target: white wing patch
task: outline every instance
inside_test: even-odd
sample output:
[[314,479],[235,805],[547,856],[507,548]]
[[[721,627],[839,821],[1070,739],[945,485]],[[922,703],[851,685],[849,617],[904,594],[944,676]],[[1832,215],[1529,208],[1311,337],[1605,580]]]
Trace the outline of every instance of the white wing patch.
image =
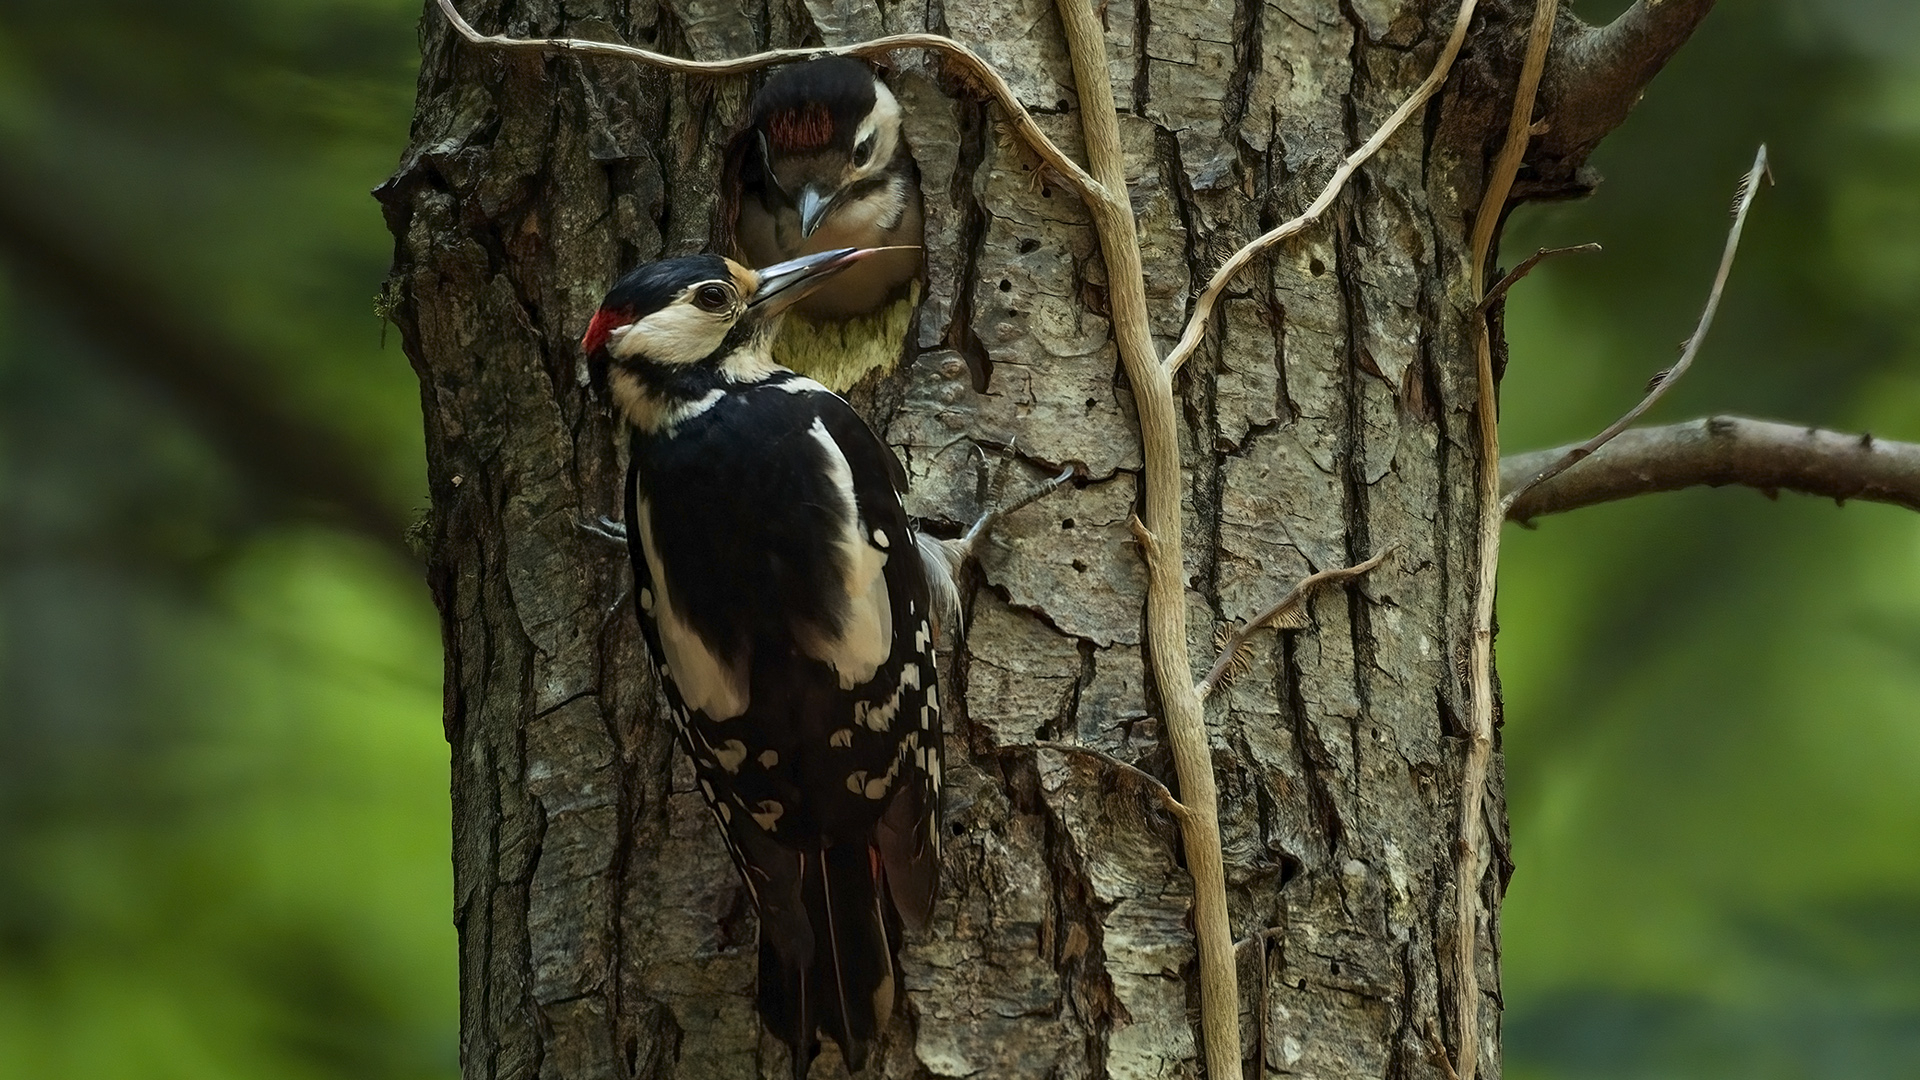
[[842,586],[848,601],[848,617],[837,635],[829,636],[803,628],[798,634],[804,651],[835,669],[841,689],[848,690],[871,680],[892,651],[891,603],[884,572],[888,554],[867,542],[868,531],[860,521],[851,470],[845,456],[822,421],[816,418],[809,432],[825,452],[829,478],[839,493],[842,521],[835,540],[841,554]]
[[644,498],[637,503],[638,525],[645,559],[656,591],[651,612],[667,663],[661,669],[673,682],[688,710],[702,711],[710,720],[722,721],[744,714],[749,704],[749,684],[744,662],[730,663],[715,655],[676,609],[651,530],[650,505]]
[[776,384],[776,388],[790,394],[811,393],[815,392],[824,393],[832,393],[824,385],[810,378],[798,375]]

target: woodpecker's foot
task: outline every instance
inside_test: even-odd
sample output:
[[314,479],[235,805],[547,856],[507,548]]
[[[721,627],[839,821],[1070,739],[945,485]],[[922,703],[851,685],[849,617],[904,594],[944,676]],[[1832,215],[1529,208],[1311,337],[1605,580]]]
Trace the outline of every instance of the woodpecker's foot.
[[603,515],[589,520],[583,520],[577,523],[579,530],[602,542],[615,547],[623,554],[627,549],[628,535],[624,524]]
[[941,541],[948,549],[956,565],[973,555],[975,547],[985,534],[1007,516],[1045,497],[1064,485],[1074,477],[1075,469],[1070,464],[1057,475],[1043,482],[1030,491],[1013,500],[982,513],[962,537]]

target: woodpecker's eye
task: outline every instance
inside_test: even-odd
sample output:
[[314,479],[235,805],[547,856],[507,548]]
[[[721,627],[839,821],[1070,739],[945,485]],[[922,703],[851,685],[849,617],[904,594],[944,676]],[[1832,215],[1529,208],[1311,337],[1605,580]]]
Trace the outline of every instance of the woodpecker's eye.
[[856,168],[864,168],[870,160],[873,150],[874,136],[870,134],[857,144],[853,151],[852,162]]
[[730,294],[723,286],[716,284],[706,284],[697,289],[694,295],[695,305],[708,312],[719,312],[727,309],[731,299]]

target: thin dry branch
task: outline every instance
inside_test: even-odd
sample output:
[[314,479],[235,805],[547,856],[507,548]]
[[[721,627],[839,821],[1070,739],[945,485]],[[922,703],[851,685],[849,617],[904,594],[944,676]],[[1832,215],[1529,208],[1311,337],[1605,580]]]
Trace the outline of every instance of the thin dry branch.
[[623,44],[572,38],[525,39],[479,33],[457,10],[452,0],[437,0],[438,6],[453,27],[470,43],[506,49],[611,57],[635,61],[673,73],[712,76],[740,75],[774,64],[835,56],[873,57],[906,50],[926,50],[946,57],[977,85],[984,87],[1007,115],[1020,138],[1077,193],[1087,200],[1107,197],[1090,175],[1043,132],[1007,81],[979,55],[953,39],[935,34],[897,34],[844,46],[778,49],[717,61],[696,61]]
[[1351,566],[1320,571],[1301,580],[1280,600],[1250,620],[1230,637],[1221,650],[1218,658],[1206,677],[1201,680],[1196,689],[1198,695],[1204,702],[1227,677],[1241,658],[1255,632],[1277,621],[1302,604],[1324,586],[1353,580],[1379,566],[1393,550],[1390,545],[1367,560]]
[[1357,150],[1344,159],[1320,194],[1304,212],[1242,246],[1214,274],[1197,299],[1180,338],[1164,362],[1169,375],[1176,373],[1203,341],[1218,300],[1238,273],[1272,246],[1312,225],[1332,204],[1351,177],[1437,91],[1448,75],[1469,29],[1478,0],[1462,0],[1449,37],[1427,78]]
[[1688,338],[1679,361],[1671,368],[1656,375],[1647,393],[1632,409],[1592,438],[1569,449],[1531,478],[1512,487],[1503,500],[1500,516],[1504,518],[1509,508],[1531,488],[1554,477],[1603,446],[1629,427],[1657,403],[1688,370],[1710,329],[1736,256],[1747,216],[1763,179],[1770,182],[1766,148],[1763,144],[1757,152],[1752,167],[1740,183],[1735,200],[1733,219],[1714,280],[1695,332]]
[[[1470,657],[1470,713],[1462,775],[1455,887],[1455,958],[1456,1063],[1448,1068],[1463,1080],[1477,1080],[1479,989],[1477,961],[1479,936],[1479,884],[1486,868],[1484,805],[1493,734],[1492,631],[1501,524],[1497,398],[1492,362],[1491,329],[1482,309],[1472,318],[1477,380],[1477,421],[1480,455],[1477,468],[1479,544]],[[1554,28],[1559,0],[1536,0],[1525,56],[1517,85],[1506,138],[1489,172],[1487,188],[1476,214],[1471,241],[1471,287],[1477,306],[1485,301],[1485,276],[1493,240],[1532,133],[1532,115]]]
[[[1091,747],[1056,741],[1035,741],[1029,748],[1085,757],[1095,760],[1149,790],[1176,821],[1184,825],[1192,813],[1188,807],[1180,801],[1164,783],[1144,770],[1109,753]],[[1023,749],[1020,747],[1008,747],[1008,749]]]
[[1113,336],[1133,391],[1143,451],[1143,514],[1137,530],[1148,569],[1147,660],[1162,704],[1169,748],[1188,815],[1181,822],[1183,849],[1194,887],[1193,916],[1201,1000],[1201,1040],[1207,1075],[1214,1080],[1241,1080],[1238,983],[1226,897],[1223,847],[1219,830],[1217,787],[1203,711],[1193,683],[1187,635],[1181,504],[1182,483],[1176,406],[1170,369],[1161,361],[1151,335],[1138,234],[1126,183],[1125,165],[1106,54],[1104,30],[1091,0],[1057,0],[1079,95],[1079,112],[1089,165],[1099,196],[1087,200],[1107,271]]
[[1213,277],[1173,354],[1163,363],[1152,343],[1140,251],[1126,180],[1101,24],[1089,0],[1057,0],[1074,70],[1089,164],[1101,196],[1087,199],[1106,265],[1115,342],[1134,394],[1143,446],[1144,515],[1133,523],[1149,572],[1147,612],[1148,662],[1164,708],[1169,744],[1189,817],[1182,825],[1183,848],[1194,887],[1194,926],[1199,965],[1203,1054],[1211,1080],[1239,1080],[1242,1074],[1237,976],[1225,892],[1224,859],[1218,824],[1218,796],[1200,695],[1192,679],[1187,637],[1180,498],[1182,488],[1173,375],[1204,331],[1212,305],[1234,273],[1269,245],[1311,224],[1336,196],[1348,177],[1443,83],[1469,27],[1477,0],[1462,0],[1454,29],[1432,73],[1373,136],[1344,163],[1309,212],[1248,245]]
[[[1920,511],[1920,444],[1736,417],[1716,416],[1672,425],[1627,430],[1578,465],[1545,482],[1536,485],[1508,505],[1508,519],[1519,521],[1646,494],[1698,486],[1743,485],[1772,495],[1784,489],[1833,499],[1881,502]],[[1503,481],[1511,487],[1527,480],[1572,449],[1558,448],[1517,455],[1502,461]]]
[[1483,314],[1502,298],[1516,284],[1527,276],[1540,264],[1548,259],[1568,254],[1601,252],[1601,244],[1589,242],[1583,244],[1552,248],[1541,248],[1525,259],[1490,288],[1477,304],[1476,311]]

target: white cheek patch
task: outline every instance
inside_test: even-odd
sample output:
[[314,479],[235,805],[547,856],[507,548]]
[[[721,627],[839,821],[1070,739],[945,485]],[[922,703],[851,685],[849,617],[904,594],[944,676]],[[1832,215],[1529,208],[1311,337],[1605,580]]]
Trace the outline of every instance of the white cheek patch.
[[706,312],[689,302],[677,301],[624,327],[613,330],[609,336],[608,353],[616,359],[642,358],[659,363],[677,365],[697,363],[716,351],[732,325],[731,312],[715,313]]
[[[704,712],[710,720],[722,721],[744,714],[749,704],[749,683],[743,662],[729,662],[713,652],[677,611],[651,530],[650,505],[642,498],[637,505],[638,527],[644,555],[655,589],[652,616],[666,661],[661,670],[671,679],[688,709]],[[740,747],[740,757],[745,758],[745,746]]]
[[868,229],[886,234],[899,226],[909,205],[909,191],[907,177],[894,176],[878,188],[857,198],[843,201],[832,213],[836,229],[863,233]]
[[848,602],[848,618],[837,634],[830,637],[803,629],[799,634],[804,651],[835,669],[841,689],[850,689],[869,681],[892,652],[891,603],[884,572],[888,553],[871,546],[859,517],[850,466],[824,423],[816,418],[809,432],[825,452],[829,479],[839,495],[837,510],[843,517],[834,539],[841,559],[842,587]]
[[874,84],[875,104],[856,132],[854,145],[858,146],[862,139],[872,136],[874,141],[871,154],[866,165],[854,171],[856,177],[869,175],[885,167],[892,161],[899,138],[901,111],[898,101],[884,82],[876,79]]

